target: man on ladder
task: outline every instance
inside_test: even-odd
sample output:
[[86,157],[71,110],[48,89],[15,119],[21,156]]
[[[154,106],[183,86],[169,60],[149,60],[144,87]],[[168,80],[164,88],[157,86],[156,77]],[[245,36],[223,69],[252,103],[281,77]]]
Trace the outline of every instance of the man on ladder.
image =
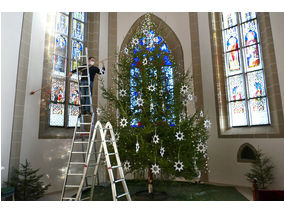
[[[105,70],[104,61],[100,62],[102,63],[102,67],[100,70],[99,68],[95,66],[95,58],[93,57],[89,57],[88,62],[89,70],[90,88],[91,94],[92,96],[92,92],[94,83],[94,79],[96,74],[100,74],[98,75],[104,74]],[[88,92],[88,88],[86,87],[82,87],[81,90],[81,95],[84,97],[81,97],[81,104],[84,105],[88,105],[90,101],[86,96],[89,95]],[[83,106],[81,112],[83,114],[90,114],[90,107],[86,106]],[[88,85],[88,77],[81,77],[81,81],[80,84],[83,85]],[[82,76],[87,76],[87,69],[85,68],[79,68],[79,73],[80,71]],[[70,71],[69,76],[72,76],[72,74],[77,72],[77,69],[73,69],[75,70]]]

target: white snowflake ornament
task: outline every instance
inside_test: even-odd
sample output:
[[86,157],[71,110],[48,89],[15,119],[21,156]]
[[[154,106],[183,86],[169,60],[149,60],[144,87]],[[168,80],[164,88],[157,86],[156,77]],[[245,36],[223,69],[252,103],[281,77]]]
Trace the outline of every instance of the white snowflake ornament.
[[211,123],[210,120],[205,120],[204,122],[204,126],[207,130],[208,129],[211,127]]
[[180,90],[181,94],[186,95],[186,94],[188,91],[188,86],[187,85],[183,85]]
[[156,88],[155,86],[151,84],[152,85],[148,86],[148,90],[152,92],[153,92],[157,89]]
[[127,93],[125,89],[121,89],[119,92],[119,93],[121,97],[125,97]]
[[128,55],[128,48],[126,46],[124,49],[124,53]]
[[200,117],[204,117],[203,111],[201,109],[200,113]]
[[137,139],[136,146],[136,153],[139,151],[140,147],[140,146],[138,142],[138,141]]
[[156,175],[159,174],[160,170],[159,165],[153,164],[155,165],[152,165],[151,169],[152,173]]
[[176,132],[176,135],[175,135],[178,141],[179,140],[180,141],[184,139],[184,133],[179,131],[180,132]]
[[120,126],[122,127],[126,127],[128,123],[127,119],[126,118],[122,118],[120,122]]
[[188,98],[189,101],[192,101],[193,99],[193,95],[192,94],[188,94],[187,98]]
[[138,45],[139,42],[137,38],[134,38],[132,41],[132,42],[134,45]]
[[187,104],[187,100],[183,100],[185,101],[182,101],[182,103],[185,107]]
[[197,146],[197,151],[201,153],[205,153],[206,149],[205,145],[204,145],[201,143],[200,142]]
[[136,101],[137,105],[138,106],[143,106],[144,100],[140,97],[139,98],[138,97]]
[[125,171],[129,171],[131,166],[129,161],[128,160],[124,162],[124,169]]
[[147,61],[148,63],[147,58],[144,58],[142,62],[143,65],[147,65]]
[[120,133],[115,133],[115,136],[116,142],[119,141],[120,135]]
[[163,156],[165,152],[165,148],[163,147],[161,147],[160,150],[160,154],[163,158]]
[[175,170],[181,172],[179,171],[183,170],[183,162],[180,162],[178,159],[178,162],[175,162],[175,166],[174,164]]
[[101,115],[102,111],[99,107],[96,109],[96,112],[98,116]]
[[159,142],[159,137],[156,133],[153,137],[153,142],[154,144],[158,144]]
[[154,110],[154,106],[152,102],[150,105],[150,111],[153,111]]
[[183,111],[180,115],[180,122],[186,119],[186,113],[184,112]]

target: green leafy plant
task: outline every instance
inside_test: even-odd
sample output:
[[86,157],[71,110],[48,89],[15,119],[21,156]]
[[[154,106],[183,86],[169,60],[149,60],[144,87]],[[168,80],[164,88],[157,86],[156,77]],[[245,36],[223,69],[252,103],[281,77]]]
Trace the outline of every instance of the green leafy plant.
[[249,173],[246,174],[247,180],[252,183],[254,183],[254,179],[257,179],[257,181],[259,188],[264,189],[270,184],[273,182],[274,176],[273,178],[272,170],[274,167],[271,162],[270,158],[267,157],[261,150],[257,150],[255,156],[256,154],[256,160],[252,163],[252,167]]
[[20,168],[18,169],[14,169],[13,174],[11,178],[7,183],[8,186],[11,186],[15,188],[15,200],[24,201],[30,201],[37,200],[42,197],[47,189],[49,188],[50,184],[46,185],[42,182],[40,180],[43,176],[42,174],[38,175],[37,173],[40,169],[33,170],[30,164],[26,159],[25,164],[20,164]]

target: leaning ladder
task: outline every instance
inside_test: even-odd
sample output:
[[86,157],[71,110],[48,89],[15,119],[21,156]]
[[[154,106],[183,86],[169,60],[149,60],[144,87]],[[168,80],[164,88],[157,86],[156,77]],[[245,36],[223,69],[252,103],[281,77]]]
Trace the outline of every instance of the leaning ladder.
[[[75,200],[75,198],[67,195],[67,190],[74,192],[74,190],[81,191],[90,188],[92,184],[88,184],[88,177],[85,176],[82,170],[86,165],[86,157],[89,151],[91,138],[94,127],[94,114],[92,102],[92,98],[90,86],[89,70],[88,63],[88,50],[86,46],[85,51],[85,55],[80,56],[81,64],[86,64],[77,66],[77,75],[79,90],[80,105],[79,106],[79,114],[74,131],[69,158],[66,171],[66,175],[64,181],[63,188],[61,196],[61,200]],[[88,77],[88,84],[83,86],[79,80],[83,77]],[[82,107],[90,107],[90,114],[82,114]],[[89,103],[82,104],[81,100],[84,96],[85,99],[89,99]],[[84,185],[80,190],[80,183],[83,176],[84,176]],[[87,88],[87,94],[81,94],[82,88]],[[87,75],[82,75],[81,71],[84,69],[88,70],[87,71]],[[78,65],[78,58],[76,58],[76,64]]]

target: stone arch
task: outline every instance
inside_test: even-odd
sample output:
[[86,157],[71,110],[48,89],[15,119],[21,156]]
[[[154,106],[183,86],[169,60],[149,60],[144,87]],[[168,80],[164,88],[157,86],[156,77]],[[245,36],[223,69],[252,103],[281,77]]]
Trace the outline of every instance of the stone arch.
[[237,157],[237,161],[240,162],[253,162],[255,159],[256,150],[252,145],[248,143],[245,143],[241,145],[238,151]]
[[[174,31],[170,28],[170,26],[165,23],[162,19],[155,15],[151,13],[151,19],[157,26],[157,33],[165,40],[168,47],[176,62],[177,66],[177,71],[180,72],[184,72],[184,61],[182,45]],[[144,14],[135,21],[126,35],[124,39],[120,48],[120,52],[122,52],[123,48],[130,42],[136,30],[139,25],[145,18],[145,14]]]

